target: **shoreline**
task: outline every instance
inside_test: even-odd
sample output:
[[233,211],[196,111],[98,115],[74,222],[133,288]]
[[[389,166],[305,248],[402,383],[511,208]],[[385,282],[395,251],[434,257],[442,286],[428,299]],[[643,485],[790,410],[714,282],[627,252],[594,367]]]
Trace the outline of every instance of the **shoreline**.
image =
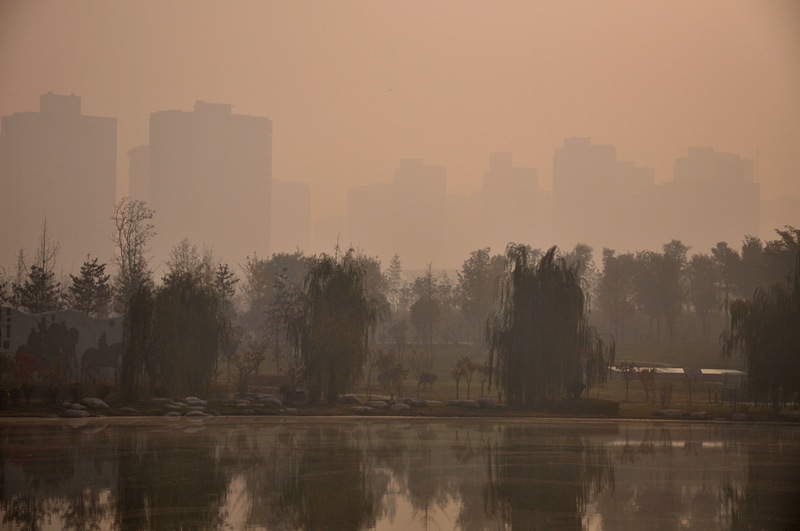
[[177,409],[149,403],[133,404],[139,409],[129,406],[113,405],[106,408],[90,408],[74,410],[63,407],[36,405],[7,407],[0,411],[0,422],[62,420],[72,421],[89,420],[143,420],[154,419],[201,421],[208,419],[271,419],[280,420],[363,419],[480,420],[508,420],[621,421],[712,422],[721,424],[730,423],[771,423],[787,425],[800,425],[800,411],[792,410],[779,412],[769,411],[751,411],[735,413],[715,411],[711,414],[702,411],[688,412],[678,408],[666,409],[654,406],[635,404],[641,409],[651,410],[651,414],[592,414],[577,412],[534,410],[498,405],[480,408],[466,408],[455,405],[438,404],[395,411],[384,409],[367,409],[364,405],[340,404],[332,405],[322,404],[250,409],[241,409],[212,402],[206,407],[185,407]]

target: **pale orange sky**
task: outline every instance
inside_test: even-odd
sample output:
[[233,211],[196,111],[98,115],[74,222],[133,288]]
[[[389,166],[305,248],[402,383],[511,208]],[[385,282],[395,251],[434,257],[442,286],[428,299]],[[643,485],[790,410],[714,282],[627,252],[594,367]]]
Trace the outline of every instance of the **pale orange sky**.
[[763,199],[792,194],[800,198],[800,2],[792,1],[526,1],[269,2],[251,1],[0,1],[0,115],[38,110],[38,96],[49,91],[81,95],[85,114],[118,117],[119,179],[127,179],[127,149],[146,142],[149,113],[168,109],[191,110],[195,100],[233,104],[234,112],[272,117],[274,129],[273,178],[310,182],[315,217],[343,213],[349,186],[389,181],[402,157],[424,158],[427,163],[447,166],[449,192],[477,192],[491,151],[514,151],[516,164],[537,167],[543,187],[550,188],[553,152],[567,136],[591,136],[594,142],[616,144],[619,156],[655,168],[657,182],[671,180],[674,159],[685,155],[688,146],[703,145],[758,160]]

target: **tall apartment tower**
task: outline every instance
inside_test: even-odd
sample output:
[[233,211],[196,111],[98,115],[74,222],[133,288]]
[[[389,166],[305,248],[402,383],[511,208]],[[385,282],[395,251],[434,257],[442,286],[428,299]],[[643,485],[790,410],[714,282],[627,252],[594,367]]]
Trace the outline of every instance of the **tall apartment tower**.
[[88,253],[102,262],[109,262],[113,253],[110,237],[116,192],[116,118],[82,115],[80,96],[48,93],[40,96],[40,110],[36,112],[22,112],[3,117],[0,129],[0,265],[13,272],[19,250],[24,249],[29,263],[33,258],[46,219],[48,236],[59,243],[60,251],[57,257],[56,267],[66,273],[77,274]]
[[148,204],[155,212],[153,222],[156,231],[152,251],[154,268],[163,270],[172,248],[185,237],[200,248],[212,249],[216,258],[232,264],[243,263],[246,256],[255,254],[265,256],[271,251],[270,238],[272,134],[272,123],[269,118],[235,114],[231,112],[232,106],[197,101],[192,112],[166,111],[151,113],[149,147],[131,152],[131,163],[140,179],[148,179],[145,187],[132,180],[130,188],[140,194],[146,190]]
[[717,152],[711,147],[693,147],[688,149],[687,156],[675,160],[673,181],[662,184],[660,214],[672,218],[670,238],[677,238],[692,246],[696,252],[707,252],[720,241],[725,241],[735,247],[748,235],[759,235],[760,188],[755,179],[755,162],[730,153]]
[[502,253],[509,242],[529,244],[535,247],[545,247],[551,243],[547,240],[547,230],[548,222],[544,194],[539,193],[537,169],[533,168],[513,166],[513,154],[506,152],[495,152],[490,155],[490,167],[484,173],[483,185],[481,195],[481,231],[483,238],[483,246],[490,246],[494,252]]
[[555,151],[553,171],[553,229],[557,245],[566,251],[579,242],[593,245],[598,256],[604,246],[620,250],[638,248],[650,239],[647,230],[641,225],[642,205],[646,204],[654,188],[654,171],[650,168],[636,166],[631,162],[617,160],[616,146],[592,144],[589,138],[566,138],[563,146]]
[[360,187],[351,189],[348,198],[346,242],[364,251],[369,256],[377,256],[387,265],[394,254],[399,254],[404,266],[411,269],[424,267],[430,263],[438,266],[450,253],[448,246],[453,244],[446,239],[447,206],[446,187],[446,167],[427,165],[418,159],[403,159],[396,171],[393,182]]

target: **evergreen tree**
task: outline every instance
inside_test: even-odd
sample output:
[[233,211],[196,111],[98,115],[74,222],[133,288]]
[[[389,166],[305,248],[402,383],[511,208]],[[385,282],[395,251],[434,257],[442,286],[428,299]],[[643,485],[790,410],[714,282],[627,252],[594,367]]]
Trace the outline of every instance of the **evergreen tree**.
[[67,299],[70,308],[94,317],[106,317],[111,299],[111,288],[109,284],[110,276],[105,274],[106,264],[99,264],[97,257],[90,261],[88,255],[86,260],[83,264],[79,276],[70,275],[71,282],[68,288]]
[[399,255],[395,254],[392,258],[386,276],[385,285],[386,283],[387,298],[393,310],[396,311],[400,310],[402,283],[402,267]]
[[61,289],[60,283],[55,280],[55,272],[42,269],[39,265],[33,265],[29,268],[27,276],[22,284],[12,283],[13,298],[17,303],[19,307],[30,313],[39,313],[53,311],[60,309]]
[[56,258],[59,250],[59,245],[58,241],[53,242],[47,232],[47,224],[45,219],[39,240],[33,265],[29,269],[26,265],[23,252],[21,249],[18,260],[17,281],[12,284],[12,299],[15,306],[31,313],[38,313],[57,310],[61,308],[62,290],[62,284],[55,279]]

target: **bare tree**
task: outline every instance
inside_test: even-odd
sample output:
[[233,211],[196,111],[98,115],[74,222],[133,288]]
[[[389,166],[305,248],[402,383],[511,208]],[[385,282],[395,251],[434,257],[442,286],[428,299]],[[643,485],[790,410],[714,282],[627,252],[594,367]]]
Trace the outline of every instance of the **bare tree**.
[[156,234],[151,220],[154,214],[153,210],[148,207],[144,201],[130,199],[125,197],[116,204],[113,217],[114,229],[112,240],[115,246],[115,261],[117,268],[114,284],[115,291],[114,302],[116,311],[122,314],[131,296],[140,288],[152,285],[152,275],[146,254],[149,250],[149,241]]

